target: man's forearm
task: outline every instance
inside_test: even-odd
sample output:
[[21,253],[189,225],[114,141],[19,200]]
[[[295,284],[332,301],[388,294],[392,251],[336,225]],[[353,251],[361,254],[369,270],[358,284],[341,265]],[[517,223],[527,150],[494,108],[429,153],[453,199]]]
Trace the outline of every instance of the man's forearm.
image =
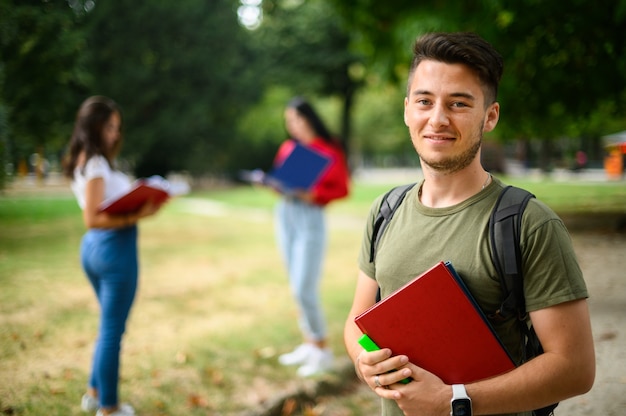
[[506,374],[472,384],[466,385],[467,392],[472,399],[475,414],[512,413],[540,408],[586,392],[591,387],[586,376],[572,378],[572,374],[580,373],[571,365],[559,357],[550,356],[552,354],[544,354]]
[[360,373],[357,367],[357,359],[362,350],[361,346],[358,343],[358,339],[361,335],[360,331],[356,325],[353,320],[353,316],[350,315],[347,320],[345,324],[344,331],[344,342],[346,350],[350,358],[355,365],[355,369],[357,376],[361,377]]
[[545,352],[512,371],[495,378],[468,385],[468,393],[474,402],[477,414],[505,413],[538,408],[587,392],[593,384],[595,373],[595,355],[586,300],[582,299],[565,303],[531,313],[531,319],[544,348]]

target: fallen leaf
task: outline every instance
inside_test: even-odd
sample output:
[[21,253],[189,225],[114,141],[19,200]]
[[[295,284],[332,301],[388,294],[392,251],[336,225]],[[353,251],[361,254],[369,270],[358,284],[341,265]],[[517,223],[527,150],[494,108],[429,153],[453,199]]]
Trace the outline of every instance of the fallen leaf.
[[197,394],[189,394],[187,398],[188,405],[193,408],[204,408],[208,407],[208,400],[205,398]]
[[603,341],[615,339],[617,336],[617,332],[613,332],[606,332],[600,335],[598,339],[599,341]]
[[281,416],[289,416],[293,415],[297,407],[297,403],[295,399],[291,398],[285,400],[281,413]]
[[309,404],[306,404],[303,412],[303,416],[319,416],[323,413],[322,412],[323,409],[319,409]]

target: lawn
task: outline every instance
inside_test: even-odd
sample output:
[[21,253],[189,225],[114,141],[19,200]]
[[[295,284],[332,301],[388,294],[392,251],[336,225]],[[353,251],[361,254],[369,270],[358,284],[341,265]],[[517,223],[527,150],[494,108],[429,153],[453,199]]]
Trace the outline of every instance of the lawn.
[[[265,190],[242,186],[237,188],[198,192],[173,200],[157,216],[142,223],[140,237],[141,283],[123,347],[121,393],[122,400],[131,402],[142,415],[226,415],[238,413],[307,383],[296,379],[295,370],[277,365],[276,356],[300,343],[296,320],[296,309],[290,297],[286,277],[274,243],[272,213],[276,197]],[[79,401],[85,387],[97,323],[97,306],[79,265],[78,248],[84,229],[77,204],[69,193],[0,194],[0,400],[0,415],[80,415]],[[364,221],[372,199],[389,188],[390,184],[356,185],[350,198],[329,207],[329,245],[322,290],[333,350],[343,356],[342,327],[350,305],[356,272],[356,259]],[[511,183],[526,187],[559,212],[626,213],[626,188],[623,182],[581,183],[505,179]]]

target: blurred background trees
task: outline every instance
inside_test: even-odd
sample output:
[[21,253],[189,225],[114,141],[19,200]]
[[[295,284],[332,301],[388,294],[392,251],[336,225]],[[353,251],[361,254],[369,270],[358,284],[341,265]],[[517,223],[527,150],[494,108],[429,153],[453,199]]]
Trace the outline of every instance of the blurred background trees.
[[582,149],[597,161],[603,157],[600,136],[626,128],[626,58],[626,0],[610,0],[603,2],[603,7],[597,9],[584,0],[575,0],[565,3],[555,1],[519,0],[503,2],[487,1],[426,0],[418,2],[407,0],[390,0],[382,4],[374,0],[358,0],[351,2],[332,0],[339,11],[350,24],[354,38],[359,40],[358,46],[372,56],[378,68],[391,80],[404,81],[412,43],[416,34],[432,30],[447,31],[474,31],[486,38],[501,52],[505,61],[505,69],[499,96],[502,107],[500,123],[493,135],[499,142],[518,141],[523,147],[525,162],[549,170],[556,159],[565,159],[568,154]]
[[239,139],[233,132],[238,120],[261,96],[263,89],[254,70],[255,52],[250,46],[252,33],[241,29],[231,0],[186,0],[182,1],[134,2],[97,2],[93,11],[85,15],[90,68],[93,75],[90,92],[111,96],[123,107],[128,139],[125,144],[125,155],[132,163],[135,173],[140,176],[186,170],[196,174],[221,172],[230,166],[233,154],[238,152]]
[[62,157],[78,105],[89,95],[100,94],[114,98],[124,109],[126,141],[122,156],[137,177],[185,170],[194,175],[228,175],[242,168],[269,167],[277,144],[285,138],[282,116],[285,103],[295,94],[310,98],[348,149],[353,167],[411,165],[417,162],[401,117],[407,70],[415,37],[430,30],[474,30],[494,44],[505,57],[505,72],[499,99],[503,105],[500,124],[487,140],[511,150],[518,147],[525,162],[547,169],[563,162],[577,150],[584,150],[592,160],[602,160],[601,136],[626,129],[626,0],[607,0],[602,7],[580,0],[567,2],[526,0],[503,2],[483,1],[426,0],[421,2],[358,0],[189,0],[149,2],[108,2],[96,0],[0,0],[0,167],[0,185],[8,176],[38,169],[54,169]]
[[86,50],[83,31],[67,2],[15,1],[0,0],[0,163],[2,175],[20,170],[27,170],[33,154],[59,151],[64,145],[83,89],[89,75],[83,64]]

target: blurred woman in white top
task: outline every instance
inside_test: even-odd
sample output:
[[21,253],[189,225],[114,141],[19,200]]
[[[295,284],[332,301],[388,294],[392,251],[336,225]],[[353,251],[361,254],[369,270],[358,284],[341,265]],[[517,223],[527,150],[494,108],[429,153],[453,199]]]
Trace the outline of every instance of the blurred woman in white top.
[[136,414],[129,404],[121,404],[118,399],[118,387],[121,343],[127,321],[136,293],[138,278],[137,223],[140,219],[154,214],[160,209],[158,205],[148,202],[137,212],[120,215],[111,215],[100,211],[99,206],[106,199],[129,190],[131,186],[131,179],[115,167],[115,160],[121,148],[122,140],[122,117],[120,109],[114,101],[106,97],[96,96],[87,99],[79,108],[63,167],[65,176],[72,180],[72,189],[82,210],[84,222],[87,230],[81,242],[80,253],[82,266],[95,292],[100,308],[100,320],[97,339],[95,345],[91,373],[86,392],[82,398],[81,406],[84,411],[95,411],[97,415],[129,416]]

